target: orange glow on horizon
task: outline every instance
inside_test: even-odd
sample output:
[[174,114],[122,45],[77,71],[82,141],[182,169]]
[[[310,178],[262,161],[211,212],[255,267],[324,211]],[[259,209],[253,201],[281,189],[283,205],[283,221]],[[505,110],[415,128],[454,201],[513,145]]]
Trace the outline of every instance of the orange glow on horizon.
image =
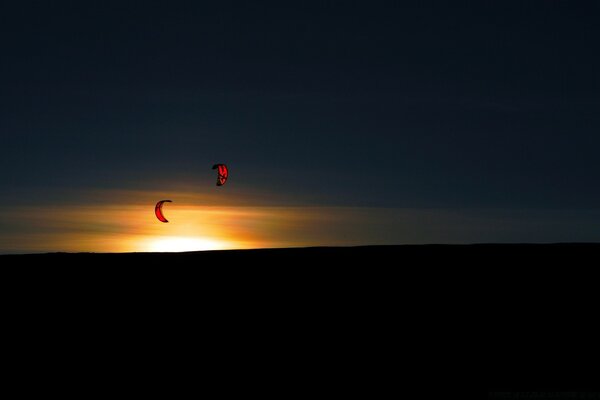
[[32,227],[27,230],[5,237],[0,237],[0,249],[14,249],[20,252],[170,252],[233,249],[257,248],[265,246],[264,240],[256,239],[263,235],[256,228],[256,223],[266,216],[258,209],[208,207],[176,204],[175,200],[170,206],[168,213],[169,223],[163,223],[155,217],[154,206],[126,205],[103,205],[31,207],[15,210],[7,217],[15,221],[15,227],[18,223]]
[[190,237],[167,237],[165,238],[157,238],[149,239],[145,245],[142,251],[151,252],[180,252],[195,251],[220,250],[231,248],[225,242],[209,239]]
[[[367,211],[340,207],[318,207],[239,205],[219,206],[205,196],[186,193],[166,193],[159,197],[154,192],[116,192],[109,203],[111,196],[108,192],[96,197],[97,203],[86,199],[83,204],[39,205],[0,210],[0,216],[5,223],[14,229],[8,234],[0,235],[0,252],[168,252],[310,246],[364,244],[363,235],[374,210]],[[160,222],[155,215],[156,199],[168,198],[173,199],[165,213],[169,223]]]

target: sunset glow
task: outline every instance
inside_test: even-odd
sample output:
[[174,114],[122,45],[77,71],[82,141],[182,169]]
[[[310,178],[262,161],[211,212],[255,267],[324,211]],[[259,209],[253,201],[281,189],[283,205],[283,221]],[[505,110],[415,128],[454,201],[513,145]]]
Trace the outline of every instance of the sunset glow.
[[[217,206],[214,198],[183,192],[172,192],[167,195],[175,200],[164,211],[169,223],[162,222],[157,219],[154,211],[156,198],[161,198],[161,194],[151,192],[95,191],[92,196],[80,195],[84,197],[93,197],[93,201],[87,200],[77,204],[69,204],[13,208],[10,213],[0,212],[2,220],[14,227],[11,234],[0,235],[0,252],[153,252],[174,252],[281,247],[296,247],[322,245],[358,244],[367,230],[360,213],[353,209],[241,205]],[[322,226],[336,222],[349,226],[344,237],[337,237]]]
[[65,252],[165,252],[318,246],[351,246],[364,244],[466,243],[503,240],[489,228],[501,220],[505,221],[502,228],[507,238],[520,237],[541,242],[559,242],[574,236],[545,234],[548,230],[539,229],[547,221],[567,232],[581,231],[581,239],[594,230],[600,218],[598,212],[563,213],[552,211],[541,213],[493,210],[463,211],[436,209],[417,209],[350,207],[315,207],[259,205],[259,201],[244,199],[247,205],[233,204],[226,206],[219,205],[218,199],[186,192],[171,191],[167,195],[175,200],[164,210],[169,222],[165,223],[158,220],[154,212],[156,200],[162,198],[161,193],[138,191],[95,191],[91,194],[71,194],[69,199],[80,198],[77,203],[46,205],[32,205],[0,210],[0,220],[12,229],[0,234],[0,253]]
[[209,239],[188,237],[167,237],[165,238],[158,238],[149,240],[142,251],[155,252],[180,252],[193,251],[216,250],[221,250],[230,248],[227,243]]

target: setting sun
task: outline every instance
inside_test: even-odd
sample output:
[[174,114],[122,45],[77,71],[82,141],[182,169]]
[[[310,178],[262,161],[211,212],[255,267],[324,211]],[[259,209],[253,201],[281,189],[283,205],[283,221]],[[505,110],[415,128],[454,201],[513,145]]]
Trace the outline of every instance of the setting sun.
[[219,250],[228,248],[227,244],[220,241],[202,238],[184,237],[168,237],[164,238],[158,238],[150,240],[142,251],[157,252],[181,252],[192,251],[215,250]]

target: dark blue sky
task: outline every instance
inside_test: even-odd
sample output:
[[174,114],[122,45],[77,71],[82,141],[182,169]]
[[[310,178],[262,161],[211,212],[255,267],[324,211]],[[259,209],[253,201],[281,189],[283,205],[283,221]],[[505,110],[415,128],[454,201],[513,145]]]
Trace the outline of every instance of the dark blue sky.
[[405,207],[467,207],[588,208],[600,205],[600,50],[600,3],[593,1],[520,1],[428,2],[327,1],[311,2],[258,2],[240,1],[190,2],[113,1],[103,2],[18,2],[0,9],[0,133],[3,151],[0,161],[0,191],[5,197],[23,190],[43,196],[75,188],[142,188],[151,190],[190,185],[210,175],[213,162],[230,163],[232,182],[247,190],[277,194],[298,204]]

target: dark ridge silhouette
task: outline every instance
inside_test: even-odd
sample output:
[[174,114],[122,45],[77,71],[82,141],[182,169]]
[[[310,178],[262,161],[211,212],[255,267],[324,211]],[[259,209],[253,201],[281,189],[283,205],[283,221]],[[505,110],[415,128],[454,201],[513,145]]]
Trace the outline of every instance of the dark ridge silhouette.
[[[129,362],[121,363],[124,354],[135,361],[136,372],[164,383],[176,378],[196,383],[199,365],[204,366],[201,375],[221,388],[236,385],[246,391],[261,391],[279,385],[289,391],[299,387],[312,397],[327,382],[333,395],[343,388],[365,398],[384,397],[391,389],[405,399],[495,399],[485,387],[504,391],[558,384],[574,374],[579,382],[596,382],[596,370],[578,362],[598,340],[593,327],[597,324],[597,280],[594,268],[600,244],[507,244],[329,247],[168,253],[129,253],[125,254],[63,253],[0,256],[5,330],[13,335],[6,343],[19,343],[19,360],[25,348],[50,360],[60,358],[65,347],[87,359],[111,358],[110,369],[131,371]],[[170,393],[179,385],[165,384],[164,393]]]
[[341,247],[270,248],[266,249],[197,251],[173,253],[140,252],[128,253],[95,253],[91,252],[75,253],[58,252],[54,253],[20,254],[0,255],[4,261],[26,259],[71,261],[90,261],[95,258],[105,260],[109,258],[113,261],[142,262],[147,261],[151,263],[158,261],[163,262],[170,261],[215,260],[248,259],[248,261],[260,260],[262,261],[287,259],[291,262],[298,258],[319,260],[323,259],[342,258],[347,260],[365,257],[410,256],[433,257],[437,256],[478,257],[488,257],[488,261],[493,261],[489,256],[504,258],[521,256],[536,257],[574,256],[586,252],[595,252],[600,250],[600,243],[571,243],[533,244],[520,243],[516,244],[481,244],[459,245],[432,244],[428,245],[384,245]]

